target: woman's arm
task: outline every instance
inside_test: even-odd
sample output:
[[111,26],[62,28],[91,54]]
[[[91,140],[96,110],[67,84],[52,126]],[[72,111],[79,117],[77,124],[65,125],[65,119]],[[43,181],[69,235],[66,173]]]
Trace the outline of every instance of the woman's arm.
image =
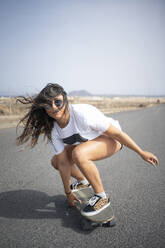
[[159,162],[156,156],[149,152],[145,151],[144,151],[134,142],[132,138],[131,138],[124,132],[118,129],[112,125],[110,125],[110,127],[103,133],[106,135],[107,135],[112,138],[118,141],[122,144],[126,146],[134,151],[138,154],[146,161],[153,165],[158,164]]
[[56,155],[57,160],[57,166],[60,173],[61,178],[64,186],[64,190],[67,197],[68,202],[70,206],[74,206],[74,201],[78,201],[81,202],[71,191],[70,187],[71,179],[70,181],[71,175],[71,166],[67,157],[66,151],[64,150],[63,152],[58,155]]

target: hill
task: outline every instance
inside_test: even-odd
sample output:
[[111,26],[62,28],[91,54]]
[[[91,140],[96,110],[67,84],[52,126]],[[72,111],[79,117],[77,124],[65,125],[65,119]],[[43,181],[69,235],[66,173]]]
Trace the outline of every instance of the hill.
[[92,96],[92,94],[85,90],[79,90],[77,91],[72,91],[68,93],[68,96]]

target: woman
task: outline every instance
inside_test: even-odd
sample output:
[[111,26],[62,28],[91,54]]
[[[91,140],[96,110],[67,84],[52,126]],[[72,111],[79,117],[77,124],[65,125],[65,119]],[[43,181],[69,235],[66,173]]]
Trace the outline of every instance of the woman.
[[[22,134],[17,138],[18,144],[24,144],[31,136],[31,147],[35,146],[39,137],[42,133],[47,137],[53,147],[54,155],[51,161],[52,166],[59,171],[63,182],[65,192],[70,206],[74,206],[74,201],[79,201],[79,199],[75,196],[74,191],[87,187],[93,187],[95,194],[90,200],[88,204],[81,213],[85,216],[95,215],[107,207],[110,203],[109,198],[106,196],[99,173],[94,163],[94,161],[103,159],[111,156],[120,150],[124,145],[136,152],[146,161],[153,165],[158,164],[158,158],[151,153],[144,151],[125,133],[121,129],[119,122],[107,117],[96,108],[87,104],[78,104],[70,105],[68,104],[67,95],[63,88],[57,84],[49,84],[33,99],[26,99],[18,100],[25,104],[31,104],[29,111],[19,123],[24,123],[24,128]],[[77,179],[76,183],[70,185],[70,178],[71,176]]]

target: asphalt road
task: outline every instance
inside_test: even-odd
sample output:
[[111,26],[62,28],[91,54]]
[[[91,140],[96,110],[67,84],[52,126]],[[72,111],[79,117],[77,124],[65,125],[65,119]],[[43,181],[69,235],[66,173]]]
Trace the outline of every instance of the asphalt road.
[[51,148],[41,140],[36,148],[30,150],[18,151],[19,149],[15,144],[16,133],[14,128],[0,130],[0,248],[59,248],[63,247],[72,248],[91,247],[140,248],[161,248],[165,247],[165,153],[165,105],[157,105],[156,107],[127,112],[113,114],[111,116],[119,120],[123,128],[141,147],[154,153],[158,156],[160,163],[159,168],[155,168],[146,163],[134,152],[126,148],[111,158],[97,162],[98,167],[104,184],[105,190],[111,195],[111,199],[117,221],[117,225],[112,228],[97,228],[89,232],[85,232],[80,229],[79,223],[80,217],[75,209],[68,209],[63,192],[63,187],[58,172],[53,169],[50,164],[50,159],[52,155]]

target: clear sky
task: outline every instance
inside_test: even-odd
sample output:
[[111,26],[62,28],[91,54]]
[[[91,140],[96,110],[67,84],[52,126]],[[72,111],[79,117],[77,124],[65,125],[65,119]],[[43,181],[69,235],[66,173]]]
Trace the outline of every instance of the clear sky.
[[37,92],[41,90],[47,83],[54,82],[61,83],[67,92],[83,89],[95,94],[141,94],[154,95],[165,94],[165,1],[155,0],[0,0],[0,94],[6,93],[15,94]]

